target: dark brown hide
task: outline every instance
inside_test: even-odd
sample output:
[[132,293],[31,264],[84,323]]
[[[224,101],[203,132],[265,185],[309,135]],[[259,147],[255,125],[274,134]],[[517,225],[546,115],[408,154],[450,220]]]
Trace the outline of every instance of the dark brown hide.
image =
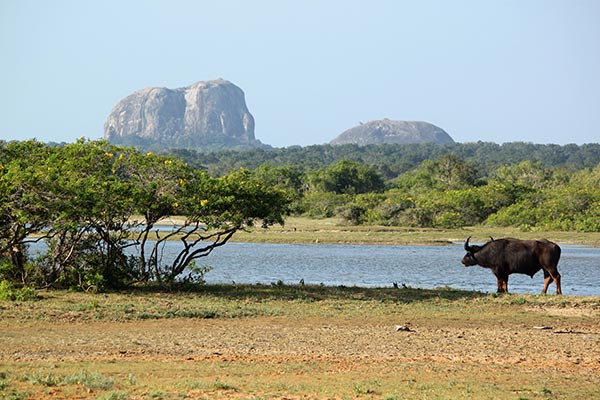
[[545,239],[537,240],[522,240],[511,238],[507,238],[492,240],[481,246],[475,245],[469,245],[470,236],[464,244],[466,254],[461,261],[463,265],[468,266],[478,265],[491,269],[497,279],[499,293],[508,291],[508,278],[510,274],[517,273],[526,274],[532,277],[542,269],[544,273],[544,285],[541,293],[546,293],[550,283],[555,282],[558,294],[562,294],[560,276],[557,267],[561,253],[560,247],[556,244]]

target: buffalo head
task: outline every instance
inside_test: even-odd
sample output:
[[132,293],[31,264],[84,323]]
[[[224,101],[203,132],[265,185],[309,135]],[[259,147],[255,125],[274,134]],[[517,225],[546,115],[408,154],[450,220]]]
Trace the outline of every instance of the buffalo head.
[[469,245],[469,241],[471,237],[472,236],[469,236],[466,241],[464,245],[464,248],[467,253],[460,262],[465,266],[471,266],[478,265],[478,262],[475,255],[480,249],[481,251],[482,246],[474,245]]

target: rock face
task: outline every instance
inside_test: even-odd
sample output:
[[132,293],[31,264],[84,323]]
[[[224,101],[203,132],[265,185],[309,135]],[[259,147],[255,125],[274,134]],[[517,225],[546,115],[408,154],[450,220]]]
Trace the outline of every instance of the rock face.
[[415,121],[397,121],[386,119],[380,120],[370,121],[347,130],[342,133],[329,143],[334,145],[345,144],[356,144],[360,145],[394,143],[403,144],[432,142],[440,144],[451,143],[455,142],[445,131],[438,127],[427,122]]
[[210,149],[244,147],[258,147],[263,145],[254,137],[254,118],[247,109],[243,91],[233,83],[220,79],[211,81],[198,82],[187,87],[175,89],[161,88],[150,88],[137,91],[125,98],[115,105],[104,126],[104,136],[110,143],[144,147],[193,148]]

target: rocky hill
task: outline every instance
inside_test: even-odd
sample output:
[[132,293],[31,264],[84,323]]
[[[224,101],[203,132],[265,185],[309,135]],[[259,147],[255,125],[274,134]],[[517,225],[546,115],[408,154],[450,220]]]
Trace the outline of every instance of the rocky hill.
[[386,119],[366,122],[345,131],[329,143],[334,145],[345,144],[357,144],[361,145],[395,143],[399,144],[422,143],[430,142],[439,144],[454,143],[450,135],[440,128],[430,123],[418,121],[397,121]]
[[198,82],[189,86],[177,89],[159,88],[149,88],[137,91],[117,103],[112,110],[105,124],[104,137],[110,142],[115,144],[148,148],[176,148],[207,149],[261,147],[262,143],[254,138],[254,119],[247,108],[243,91],[231,82],[220,79],[209,81]]

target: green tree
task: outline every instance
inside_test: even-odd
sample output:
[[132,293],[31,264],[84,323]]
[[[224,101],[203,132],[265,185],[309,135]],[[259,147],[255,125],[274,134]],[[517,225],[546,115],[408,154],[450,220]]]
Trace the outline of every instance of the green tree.
[[448,154],[444,155],[437,159],[425,161],[414,170],[399,177],[394,183],[396,187],[403,188],[415,192],[420,192],[431,189],[440,190],[450,190],[466,188],[477,184],[477,171],[475,167],[456,156]]
[[382,191],[385,187],[385,183],[382,176],[377,169],[368,165],[358,162],[343,159],[327,168],[318,170],[310,176],[311,187],[315,190],[340,194],[357,194]]
[[49,261],[55,270],[69,271],[73,276],[68,279],[63,275],[70,285],[75,279],[78,285],[85,287],[119,286],[139,280],[139,271],[132,269],[124,250],[132,245],[129,241],[132,229],[140,224],[131,218],[136,210],[134,186],[129,178],[128,172],[121,163],[123,153],[121,148],[111,145],[104,141],[87,141],[83,139],[60,148],[52,161],[54,176],[54,190],[56,202],[60,205],[59,211],[52,220],[51,229],[52,239],[50,243],[53,254]]
[[132,186],[132,193],[136,217],[141,214],[142,220],[138,221],[139,229],[135,239],[136,246],[139,250],[135,264],[139,272],[139,278],[142,282],[161,277],[156,256],[156,246],[152,247],[151,254],[146,255],[151,232],[161,220],[181,213],[180,201],[185,194],[185,187],[194,175],[192,170],[180,160],[169,157],[157,155],[150,152],[144,154],[130,148],[125,150],[119,155],[115,168],[120,171],[122,178],[127,180]]
[[290,199],[285,191],[265,184],[255,179],[248,170],[241,170],[220,178],[211,178],[203,172],[197,171],[192,179],[187,183],[180,199],[180,207],[186,218],[182,224],[172,231],[161,235],[157,234],[157,239],[153,252],[154,258],[159,259],[160,243],[176,236],[182,244],[182,249],[170,264],[159,266],[157,280],[171,283],[199,258],[209,255],[214,249],[226,244],[235,232],[258,224],[264,228],[277,224],[283,224],[285,215],[289,213]]
[[0,272],[3,278],[24,283],[28,280],[29,272],[26,267],[27,257],[27,242],[39,240],[31,237],[38,234],[43,235],[48,226],[52,212],[52,199],[49,187],[50,179],[45,161],[50,150],[43,144],[34,140],[22,142],[1,143],[0,151],[0,254],[4,256],[4,266]]
[[386,198],[385,194],[381,193],[366,193],[364,194],[356,195],[352,201],[339,208],[338,212],[342,219],[354,225],[358,225],[364,223],[381,223],[383,218],[378,207]]
[[253,171],[254,179],[263,183],[264,185],[274,187],[286,191],[289,197],[292,201],[292,212],[301,213],[302,209],[300,203],[303,196],[307,189],[305,182],[305,177],[304,173],[294,166],[284,166],[278,167],[266,162]]
[[[61,285],[88,288],[118,287],[136,282],[153,280],[173,282],[198,258],[209,254],[214,249],[225,244],[235,232],[258,223],[265,227],[282,222],[288,213],[291,199],[287,191],[256,179],[249,171],[243,170],[216,179],[175,159],[111,145],[104,141],[80,141],[62,146],[50,147],[34,141],[5,143],[0,146],[0,240],[1,274],[3,279],[15,282],[33,282],[39,286]],[[166,239],[179,239],[183,249],[172,263],[162,266],[158,252]],[[27,263],[26,241],[46,239],[49,250],[33,263]],[[179,214],[185,221],[168,233],[157,232],[151,237],[154,228],[163,218]]]

